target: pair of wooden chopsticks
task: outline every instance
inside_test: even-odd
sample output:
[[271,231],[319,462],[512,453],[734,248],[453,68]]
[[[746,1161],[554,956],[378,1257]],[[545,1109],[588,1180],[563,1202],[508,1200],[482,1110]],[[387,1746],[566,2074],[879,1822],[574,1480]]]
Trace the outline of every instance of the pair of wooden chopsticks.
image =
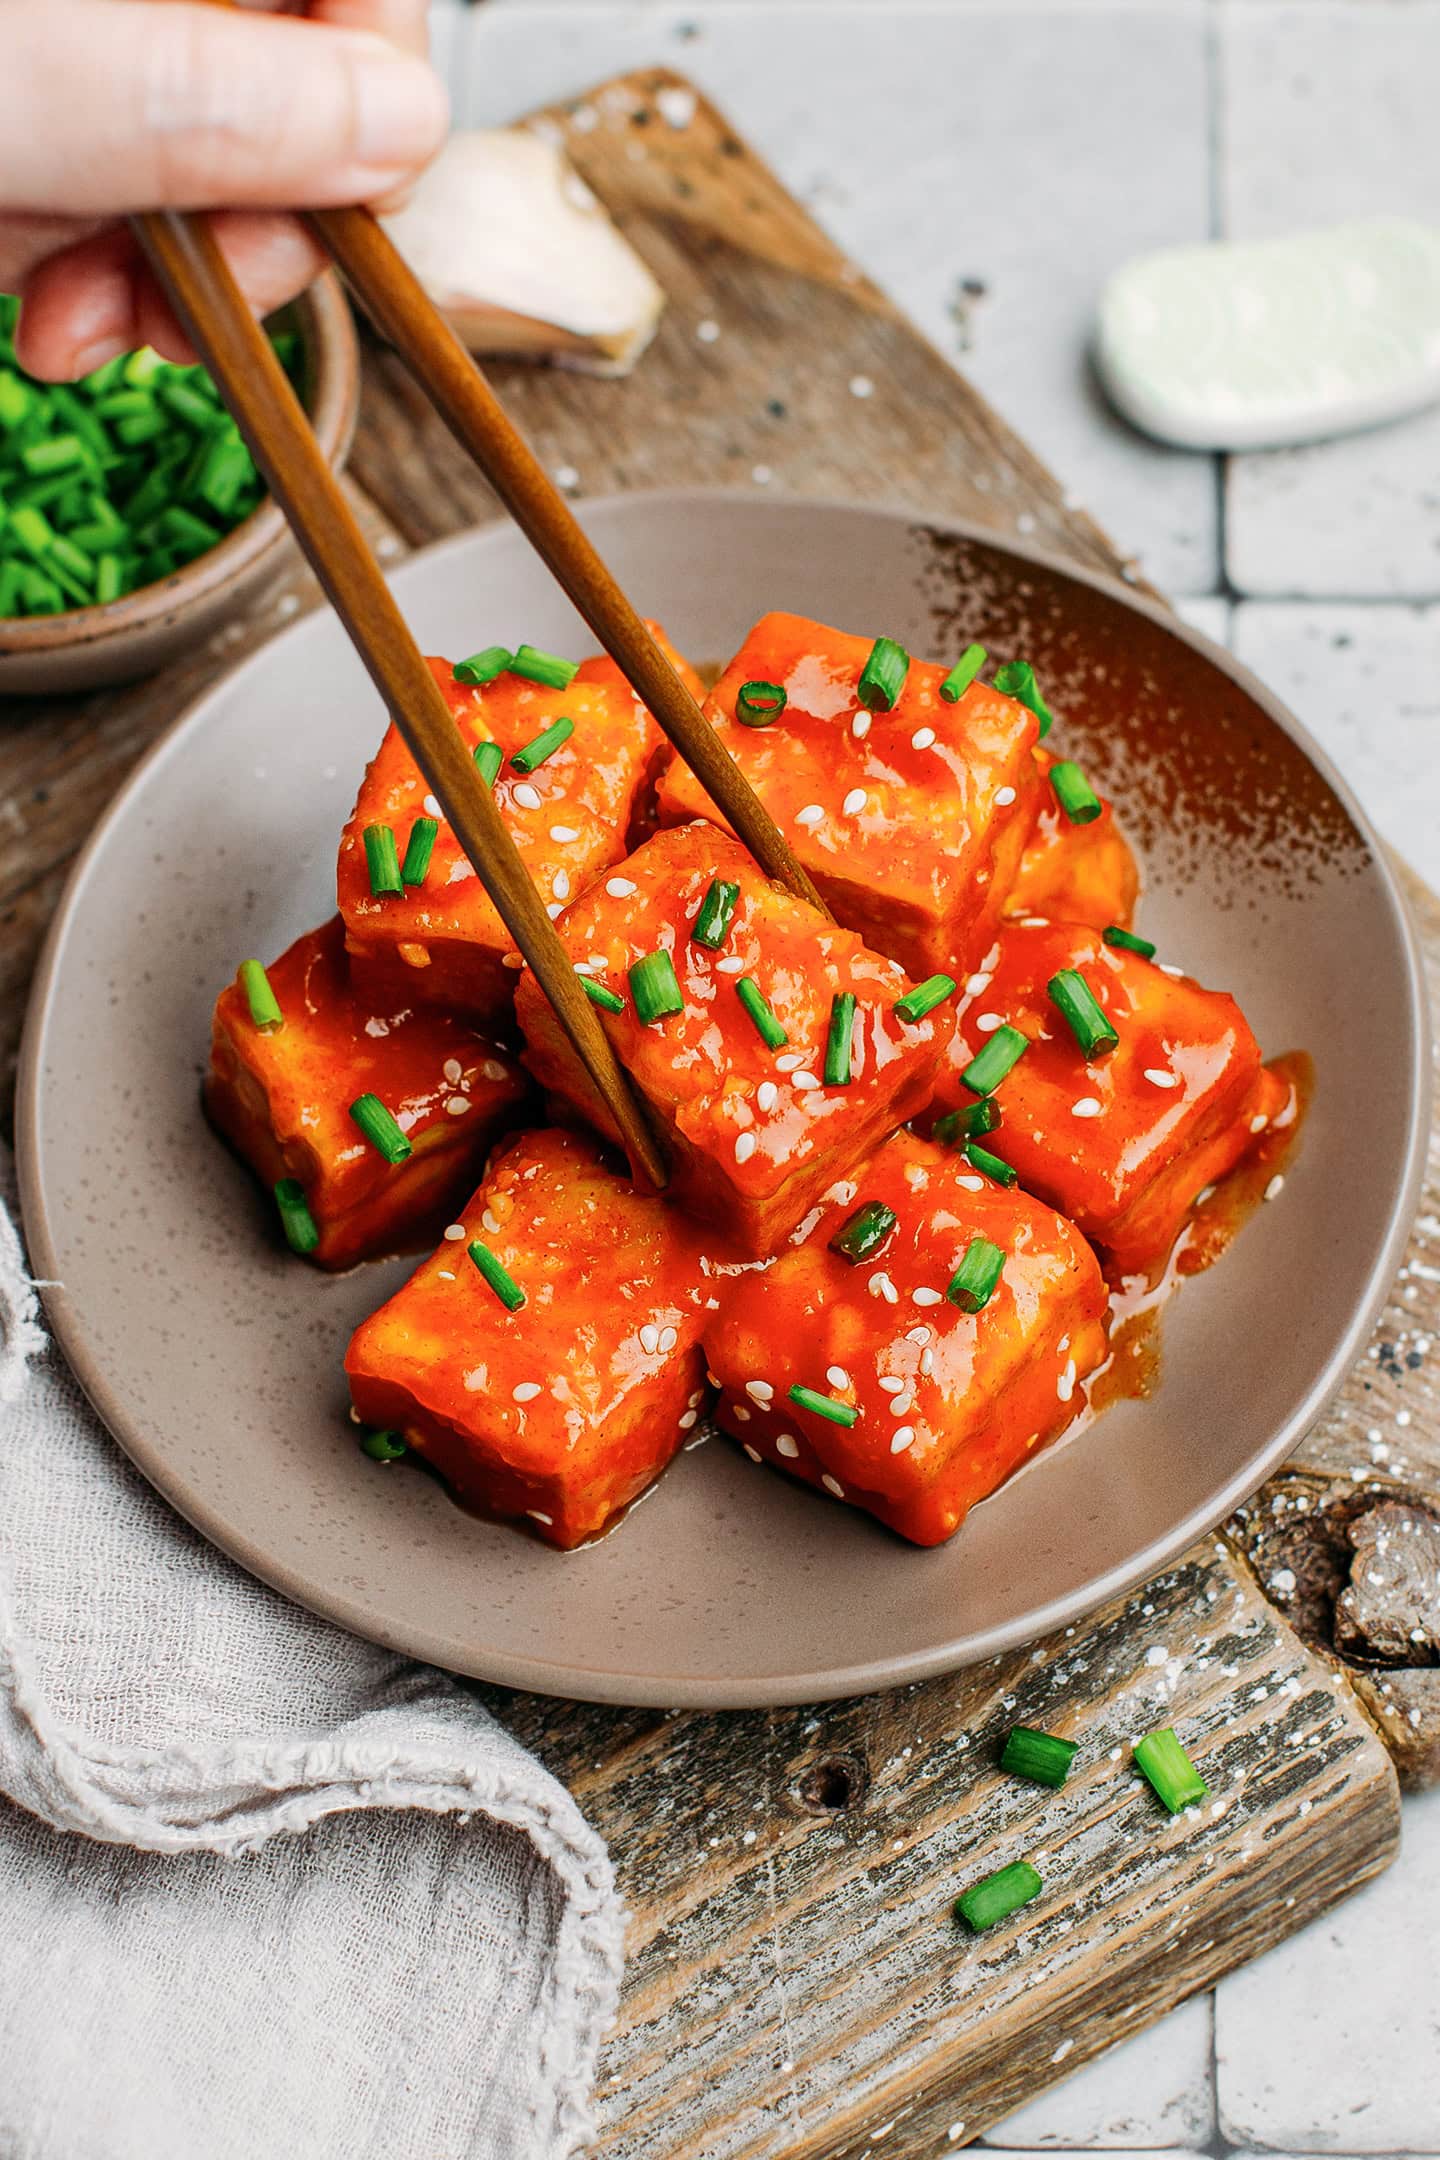
[[[529,964],[623,1135],[633,1172],[663,1190],[668,1171],[655,1134],[597,1018],[491,794],[478,772],[268,339],[252,317],[203,216],[154,211],[132,221],[144,251],[430,787],[525,960]],[[827,913],[803,868],[465,350],[369,210],[342,208],[310,213],[307,221],[378,329],[401,353],[423,389],[737,834],[770,876]]]

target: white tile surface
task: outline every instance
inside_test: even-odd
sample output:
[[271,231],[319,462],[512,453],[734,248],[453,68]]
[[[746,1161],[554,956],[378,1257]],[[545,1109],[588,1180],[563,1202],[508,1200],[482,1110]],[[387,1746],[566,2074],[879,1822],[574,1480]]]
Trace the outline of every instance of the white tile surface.
[[[1232,237],[1258,237],[1348,217],[1398,213],[1440,221],[1440,133],[1435,124],[1435,92],[1440,80],[1440,7],[1412,0],[1245,0],[1220,11],[1221,168],[1218,187],[1224,228]],[[1249,455],[1230,461],[1226,491],[1226,564],[1232,584],[1246,595],[1440,596],[1440,409],[1372,433],[1293,451]]]
[[1409,1799],[1405,1815],[1405,1852],[1400,1864],[1321,1921],[1220,1984],[1216,2001],[1217,2080],[1221,2131],[1232,2144],[1282,2148],[1298,2154],[1440,2152],[1440,1792]]
[[1209,2143],[1215,2129],[1212,2077],[1211,1998],[1193,1998],[1147,2032],[1115,2048],[1017,2112],[984,2139],[984,2144],[1009,2150],[1198,2148]]
[[[1217,572],[1216,492],[1211,460],[1151,447],[1110,415],[1090,383],[1084,356],[1096,294],[1110,267],[1135,251],[1209,232],[1209,168],[1205,15],[1196,0],[1109,7],[1061,4],[819,6],[812,0],[714,7],[519,0],[478,11],[469,25],[469,71],[456,108],[472,124],[490,123],[624,69],[661,60],[683,68],[724,106],[800,197],[1032,443],[1156,582],[1174,592],[1212,588]],[[1003,85],[1003,95],[966,95],[965,84]],[[901,116],[901,124],[877,130],[866,114]],[[966,298],[965,279],[985,288]]]

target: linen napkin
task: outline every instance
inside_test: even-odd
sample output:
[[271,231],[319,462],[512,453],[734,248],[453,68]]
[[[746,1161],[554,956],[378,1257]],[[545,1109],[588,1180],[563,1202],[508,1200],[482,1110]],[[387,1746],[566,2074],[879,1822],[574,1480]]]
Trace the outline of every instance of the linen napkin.
[[559,2160],[586,2140],[597,2047],[618,1996],[622,1914],[605,1848],[563,1788],[455,1682],[311,1616],[249,1577],[201,1539],[153,1492],[103,1431],[43,1328],[13,1221],[0,1203],[0,1795],[0,1911],[0,2151],[7,2160],[430,2160]]

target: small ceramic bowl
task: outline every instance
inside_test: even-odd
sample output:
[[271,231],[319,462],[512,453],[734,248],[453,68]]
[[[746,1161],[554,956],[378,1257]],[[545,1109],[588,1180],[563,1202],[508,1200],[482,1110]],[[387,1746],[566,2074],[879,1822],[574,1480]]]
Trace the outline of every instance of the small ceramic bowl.
[[[272,574],[291,539],[282,511],[269,495],[218,544],[165,578],[107,603],[34,618],[0,618],[0,695],[58,694],[131,681],[162,667],[209,634]],[[359,350],[352,316],[337,276],[329,271],[284,313],[301,338],[303,396],[319,444],[332,468],[342,467],[353,435],[359,394]]]

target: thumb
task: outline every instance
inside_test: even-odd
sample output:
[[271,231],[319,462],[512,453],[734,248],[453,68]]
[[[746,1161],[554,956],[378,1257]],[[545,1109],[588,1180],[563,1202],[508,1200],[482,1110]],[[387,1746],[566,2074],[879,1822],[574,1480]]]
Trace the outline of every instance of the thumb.
[[0,208],[88,218],[147,208],[241,206],[307,207],[368,199],[404,183],[438,148],[447,124],[446,93],[428,65],[368,32],[337,28],[300,19],[139,0],[22,0],[4,7],[6,61],[0,83]]

